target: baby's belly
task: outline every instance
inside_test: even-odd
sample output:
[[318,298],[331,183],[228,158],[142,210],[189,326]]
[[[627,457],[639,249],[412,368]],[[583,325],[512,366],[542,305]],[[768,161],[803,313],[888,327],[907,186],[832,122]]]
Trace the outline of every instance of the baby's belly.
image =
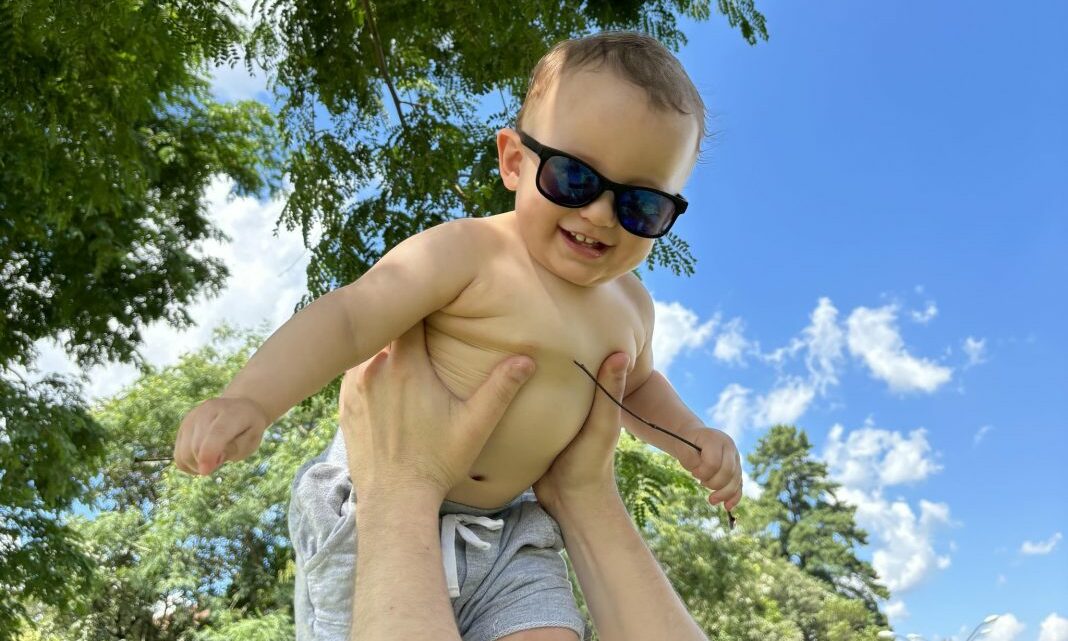
[[[554,354],[535,349],[536,373],[522,388],[492,433],[470,470],[468,479],[455,487],[446,497],[450,500],[477,507],[489,508],[504,505],[541,477],[556,457],[578,432],[589,411],[594,387],[572,362],[572,358],[584,358],[581,354],[568,357],[561,353]],[[438,375],[449,390],[465,400],[487,379],[491,371],[505,358],[516,352],[468,343],[441,331],[428,322],[426,326],[426,342],[431,361]]]

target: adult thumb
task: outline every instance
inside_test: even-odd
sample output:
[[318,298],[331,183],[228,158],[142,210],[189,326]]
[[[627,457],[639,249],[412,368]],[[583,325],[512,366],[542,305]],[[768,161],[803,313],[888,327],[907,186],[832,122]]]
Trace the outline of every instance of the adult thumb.
[[488,378],[472,395],[466,402],[467,422],[472,430],[486,430],[487,434],[498,423],[519,390],[533,374],[535,370],[535,362],[530,358],[525,356],[509,358],[497,365]]

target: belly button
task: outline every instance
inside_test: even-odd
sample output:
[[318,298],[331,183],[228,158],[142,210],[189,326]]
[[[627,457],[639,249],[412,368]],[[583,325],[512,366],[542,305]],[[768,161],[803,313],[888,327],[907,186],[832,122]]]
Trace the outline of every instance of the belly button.
[[469,477],[475,481],[482,481],[486,478],[482,475],[473,475]]

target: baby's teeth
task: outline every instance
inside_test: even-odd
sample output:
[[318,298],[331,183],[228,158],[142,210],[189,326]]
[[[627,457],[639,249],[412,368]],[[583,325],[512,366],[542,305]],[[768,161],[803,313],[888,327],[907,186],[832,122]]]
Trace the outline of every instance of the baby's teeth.
[[582,234],[574,233],[570,234],[578,241],[592,246],[598,242],[593,239],[589,239]]

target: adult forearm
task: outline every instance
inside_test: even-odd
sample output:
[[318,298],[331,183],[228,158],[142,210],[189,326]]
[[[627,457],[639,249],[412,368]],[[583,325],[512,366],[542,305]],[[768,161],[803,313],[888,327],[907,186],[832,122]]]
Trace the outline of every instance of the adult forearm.
[[[390,639],[441,641],[461,641],[446,589],[438,529],[438,511],[441,501],[424,495],[405,497],[358,497],[356,515],[358,548],[353,606],[352,641],[379,641]],[[396,508],[404,504],[403,514]]]
[[618,493],[612,487],[595,500],[591,497],[566,501],[553,510],[563,533],[566,547],[599,637],[603,641],[622,641],[656,639],[672,639],[678,641],[707,641],[707,637],[695,623],[635,527]]

